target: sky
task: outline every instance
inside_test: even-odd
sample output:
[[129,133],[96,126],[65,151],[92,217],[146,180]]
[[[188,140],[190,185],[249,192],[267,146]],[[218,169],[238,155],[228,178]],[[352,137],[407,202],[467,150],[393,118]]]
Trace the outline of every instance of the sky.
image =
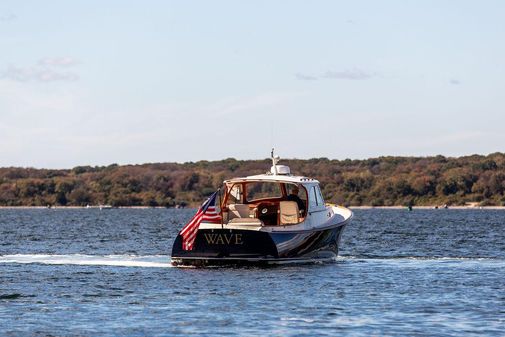
[[3,0],[0,4],[0,167],[71,168],[80,165],[136,164],[158,162],[181,162],[205,160],[269,158],[272,146],[282,158],[301,158],[360,159],[391,155],[414,156],[486,154],[505,151],[505,1],[423,0],[317,1],[149,1],[56,1],[19,1]]

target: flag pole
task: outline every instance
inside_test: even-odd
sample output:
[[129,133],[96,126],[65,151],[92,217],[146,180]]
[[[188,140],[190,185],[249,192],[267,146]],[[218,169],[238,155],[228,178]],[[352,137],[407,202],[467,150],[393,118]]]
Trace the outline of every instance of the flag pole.
[[222,203],[221,188],[218,189],[219,193],[219,197],[220,211],[221,225],[222,229],[224,229],[223,216]]

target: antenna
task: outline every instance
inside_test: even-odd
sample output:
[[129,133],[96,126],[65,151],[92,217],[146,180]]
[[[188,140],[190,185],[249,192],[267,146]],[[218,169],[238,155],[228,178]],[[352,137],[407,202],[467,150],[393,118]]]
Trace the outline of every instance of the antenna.
[[274,175],[276,175],[278,174],[277,169],[277,163],[279,162],[280,158],[279,156],[274,156],[274,149],[273,147],[271,153],[272,165]]

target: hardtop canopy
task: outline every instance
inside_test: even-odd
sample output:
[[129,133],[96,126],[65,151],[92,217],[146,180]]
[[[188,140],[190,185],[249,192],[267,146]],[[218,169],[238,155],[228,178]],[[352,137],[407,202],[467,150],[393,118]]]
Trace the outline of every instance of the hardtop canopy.
[[264,174],[258,175],[243,177],[239,177],[227,180],[224,181],[224,184],[228,185],[236,183],[253,182],[259,182],[263,181],[267,182],[290,183],[300,184],[308,186],[317,185],[319,184],[319,181],[315,179],[302,176],[275,175]]

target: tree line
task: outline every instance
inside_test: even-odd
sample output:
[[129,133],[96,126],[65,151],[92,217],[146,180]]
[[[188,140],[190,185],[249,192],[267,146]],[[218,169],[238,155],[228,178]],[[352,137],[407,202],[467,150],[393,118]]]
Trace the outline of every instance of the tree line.
[[[270,169],[271,160],[237,160],[230,158],[224,160],[181,163],[157,163],[136,165],[80,166],[69,169],[44,169],[9,167],[0,169],[0,206],[75,206],[98,205],[169,207],[198,205],[222,184],[223,180],[234,177],[264,173]],[[369,206],[460,205],[471,202],[485,206],[490,205],[505,206],[505,153],[494,153],[486,156],[476,155],[454,158],[441,156],[427,157],[405,157],[389,156],[360,160],[331,160],[323,157],[305,160],[293,159],[282,160],[282,164],[290,166],[293,173],[318,179],[327,202],[351,206],[371,205]]]

